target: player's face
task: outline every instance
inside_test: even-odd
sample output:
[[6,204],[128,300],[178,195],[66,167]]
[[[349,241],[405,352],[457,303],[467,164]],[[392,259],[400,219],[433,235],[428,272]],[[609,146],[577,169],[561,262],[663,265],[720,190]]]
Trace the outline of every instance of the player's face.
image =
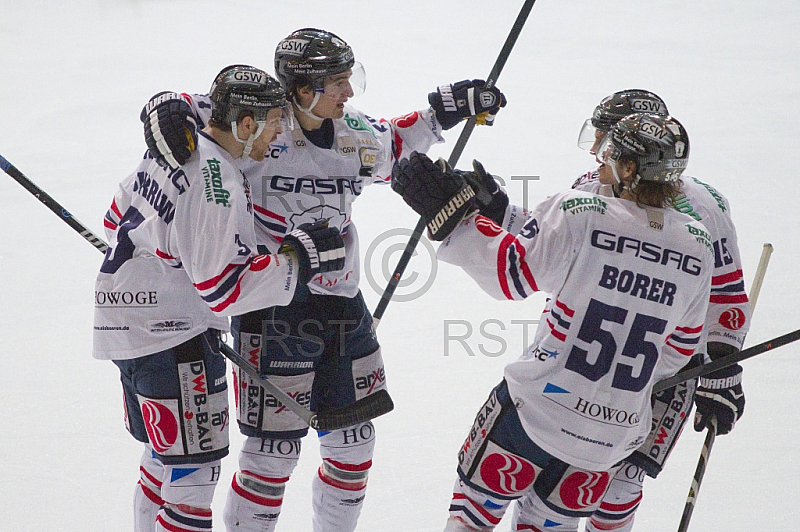
[[344,105],[348,99],[354,96],[354,92],[350,83],[350,79],[352,75],[352,70],[348,70],[325,79],[324,86],[319,99],[313,110],[314,114],[324,119],[329,118],[336,119],[344,117]]
[[267,119],[264,128],[259,136],[254,142],[249,156],[256,161],[261,161],[265,159],[266,153],[269,148],[269,144],[272,143],[283,130],[283,118],[284,114],[282,109],[278,108],[274,108],[269,111],[267,115]]

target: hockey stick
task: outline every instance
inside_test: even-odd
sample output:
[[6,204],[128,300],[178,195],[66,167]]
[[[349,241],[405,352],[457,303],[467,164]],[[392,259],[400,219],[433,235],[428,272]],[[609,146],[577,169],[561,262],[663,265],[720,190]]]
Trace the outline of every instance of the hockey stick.
[[[386,390],[380,390],[346,407],[317,414],[303,407],[283,390],[261,375],[228,345],[221,341],[222,354],[240,367],[288,408],[302,419],[312,428],[319,430],[334,430],[365,422],[393,410],[393,402]],[[63,206],[42,190],[0,154],[0,167],[51,210],[101,252],[105,253],[108,247],[106,242],[74,218]]]
[[[373,328],[376,329],[399,283],[426,226],[424,219],[420,217],[406,246],[373,314]],[[525,0],[521,9],[486,81],[486,87],[490,88],[494,86],[522,30],[535,1],[536,0]],[[477,118],[471,117],[465,124],[449,158],[448,163],[451,167],[455,167],[476,124]]]
[[[717,433],[717,421],[714,416],[711,420],[711,425],[708,429],[686,501],[680,523],[677,532],[686,532],[693,512],[710,455]],[[749,296],[752,318],[766,271],[773,249],[772,244],[764,243],[762,251]]]
[[798,329],[736,353],[724,356],[710,363],[679,372],[673,376],[656,383],[653,388],[653,393],[657,393],[690,379],[705,375],[747,359],[793,342],[800,339],[800,329]]
[[[681,371],[671,377],[658,382],[653,386],[653,393],[657,393],[674,386],[679,383],[714,372],[760,354],[796,341],[800,338],[800,329],[793,331],[766,341],[746,349],[722,357],[709,363]],[[755,292],[756,284],[754,279],[753,290],[757,300],[758,293]],[[758,287],[760,291],[760,283]],[[771,244],[770,249],[771,254]]]
[[82,236],[85,239],[103,253],[107,250],[107,246],[105,242],[95,235],[49,195],[41,189],[6,159],[0,154],[0,166],[4,171],[44,204],[48,208]]

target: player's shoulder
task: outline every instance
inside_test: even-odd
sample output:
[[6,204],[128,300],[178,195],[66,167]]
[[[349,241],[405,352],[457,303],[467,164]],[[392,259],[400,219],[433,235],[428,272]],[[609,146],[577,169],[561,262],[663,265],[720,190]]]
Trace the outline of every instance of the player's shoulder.
[[721,212],[727,213],[729,209],[729,203],[724,194],[715,187],[693,176],[688,176],[684,175],[681,179],[682,183],[681,190],[689,201],[693,201],[704,204]]

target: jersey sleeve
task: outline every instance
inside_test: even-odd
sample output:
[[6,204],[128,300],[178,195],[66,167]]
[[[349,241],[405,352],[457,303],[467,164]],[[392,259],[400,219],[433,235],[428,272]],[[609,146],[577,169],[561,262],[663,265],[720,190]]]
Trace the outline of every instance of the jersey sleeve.
[[742,264],[736,231],[730,215],[730,209],[726,199],[720,196],[721,205],[725,205],[725,211],[702,221],[715,237],[714,243],[715,265],[711,282],[710,295],[706,325],[708,342],[719,342],[731,345],[737,349],[741,349],[747,332],[750,326],[751,310],[748,296],[746,292]]
[[514,233],[505,230],[486,217],[476,216],[464,221],[438,249],[438,257],[445,262],[461,266],[467,274],[475,280],[483,290],[497,299],[519,300],[528,297],[535,291],[556,292],[563,284],[569,271],[572,258],[580,244],[566,216],[560,208],[560,195],[547,200],[535,208],[519,231]]
[[210,119],[212,110],[210,98],[208,94],[195,94],[181,93],[181,96],[189,103],[193,110],[198,121],[198,129],[204,128],[208,123]]
[[228,316],[268,307],[288,304],[294,294],[297,266],[293,257],[285,254],[257,255],[252,208],[246,192],[239,184],[244,180],[237,168],[227,162],[212,158],[196,163],[199,168],[189,194],[182,195],[181,216],[176,218],[174,246],[178,253],[183,266],[201,297],[213,312]]
[[425,110],[416,111],[390,120],[383,119],[377,120],[367,117],[374,129],[378,131],[383,137],[384,144],[390,149],[375,167],[374,174],[375,182],[390,183],[392,167],[397,160],[408,157],[414,151],[426,153],[433,145],[444,141],[441,135],[441,127],[436,120],[432,108]]

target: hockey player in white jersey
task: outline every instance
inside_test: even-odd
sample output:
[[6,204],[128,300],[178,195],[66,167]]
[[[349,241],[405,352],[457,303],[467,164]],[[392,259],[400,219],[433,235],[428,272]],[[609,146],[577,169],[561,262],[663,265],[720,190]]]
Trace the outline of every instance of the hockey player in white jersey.
[[[372,320],[359,289],[360,272],[357,230],[351,218],[352,204],[369,184],[390,182],[393,161],[414,150],[423,152],[442,140],[441,131],[477,114],[480,123],[490,124],[505,100],[497,88],[485,89],[479,79],[441,86],[428,96],[431,107],[392,120],[374,119],[349,105],[348,100],[363,88],[363,68],[355,59],[351,47],[331,32],[310,28],[295,31],[278,44],[274,57],[276,75],[287,89],[299,127],[279,135],[262,163],[252,162],[243,169],[252,186],[258,244],[264,249],[275,250],[291,229],[303,223],[324,218],[342,231],[347,252],[344,270],[317,275],[289,304],[235,317],[232,321],[235,343],[260,372],[317,412],[342,407],[386,387],[380,346],[373,332]],[[285,488],[297,463],[307,425],[246,375],[240,375],[237,388],[237,422],[246,439],[239,461],[240,468],[232,480],[225,510],[225,522],[229,531],[273,531],[280,515]],[[313,481],[313,531],[354,531],[364,500],[375,440],[373,423],[367,423],[318,435],[322,462]],[[184,124],[191,120],[204,121],[207,114],[204,95],[182,95],[192,109],[154,109],[144,114],[149,150],[167,164],[178,165],[189,152]]]
[[[642,485],[645,475],[657,478],[690,415],[693,399],[696,403],[695,430],[703,431],[714,417],[717,422],[717,434],[727,434],[744,412],[745,400],[741,384],[742,367],[736,364],[698,380],[688,381],[655,396],[653,406],[654,417],[650,435],[644,445],[629,458],[613,481],[599,509],[587,522],[587,532],[605,531],[628,532],[632,530],[634,517],[642,499]],[[736,232],[731,216],[728,200],[714,188],[693,177],[682,174],[681,192],[671,203],[672,208],[691,216],[705,225],[711,235],[715,255],[714,270],[705,327],[707,338],[702,339],[700,352],[712,360],[740,350],[749,327],[750,314]],[[624,116],[641,110],[664,115],[668,114],[667,106],[660,97],[651,92],[638,89],[629,89],[617,92],[603,99],[586,122],[579,136],[578,145],[594,154],[611,127]],[[615,183],[600,177],[597,171],[590,171],[579,178],[572,188],[608,195],[615,194]]]
[[530,504],[516,530],[576,531],[580,518],[593,514],[623,459],[643,443],[650,429],[652,385],[689,363],[702,334],[713,266],[712,244],[702,223],[665,206],[679,192],[677,182],[689,156],[689,142],[685,130],[674,118],[636,113],[615,124],[598,153],[600,174],[621,184],[619,199],[576,190],[558,194],[538,205],[529,216],[509,233],[489,217],[474,214],[473,188],[466,184],[477,176],[441,170],[423,155],[413,154],[409,161],[400,161],[392,185],[427,222],[430,237],[444,241],[438,251],[439,259],[461,266],[488,293],[500,299],[519,300],[539,290],[549,293],[554,303],[548,317],[540,322],[534,342],[517,362],[507,365],[503,379],[480,410],[458,457],[458,475],[445,531],[493,531],[512,501],[530,494]]
[[211,503],[220,472],[220,461],[228,452],[229,418],[224,360],[219,351],[219,330],[228,330],[227,316],[269,306],[289,304],[296,290],[319,272],[343,267],[344,246],[338,228],[321,224],[300,226],[283,240],[283,246],[268,253],[257,253],[249,183],[238,167],[243,156],[262,160],[270,143],[281,130],[285,118],[286,93],[279,82],[260,70],[237,64],[220,71],[210,90],[211,121],[197,135],[196,149],[183,167],[168,172],[147,155],[134,173],[122,182],[104,219],[110,245],[95,284],[94,357],[111,360],[119,367],[123,389],[126,427],[135,438],[145,444],[134,502],[136,532],[171,531],[209,531],[212,527]]

